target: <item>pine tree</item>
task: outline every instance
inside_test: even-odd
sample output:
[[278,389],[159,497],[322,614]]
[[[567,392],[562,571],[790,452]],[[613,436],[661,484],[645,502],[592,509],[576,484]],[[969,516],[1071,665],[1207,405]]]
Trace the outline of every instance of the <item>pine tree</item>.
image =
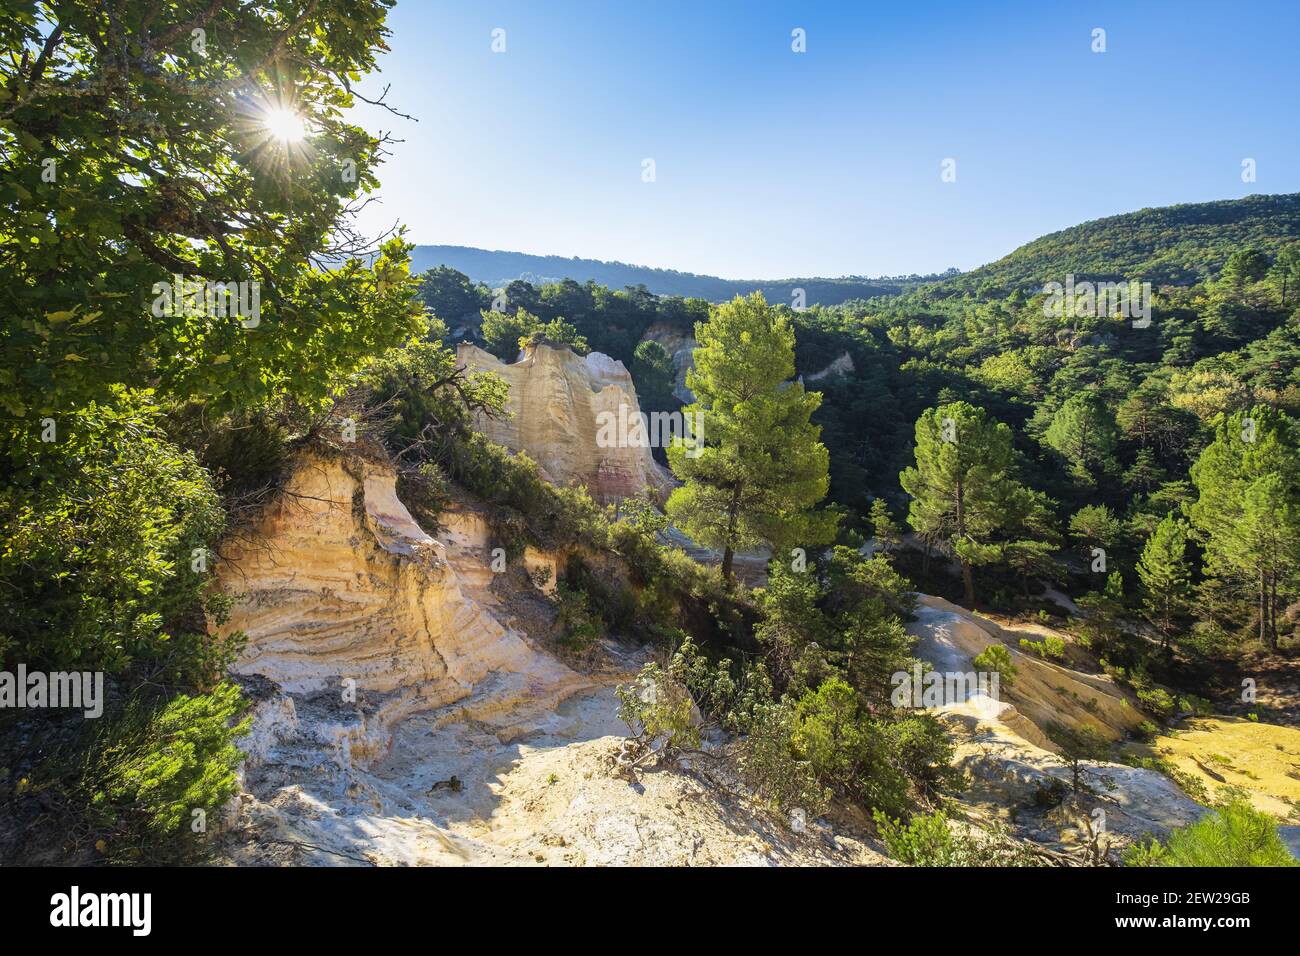
[[972,567],[999,560],[1002,550],[990,540],[997,532],[1017,527],[1026,519],[1034,502],[1026,489],[1009,476],[1012,460],[1012,438],[1010,428],[965,402],[954,402],[924,412],[915,425],[915,465],[900,473],[900,483],[912,497],[908,517],[909,525],[929,542],[936,542],[957,556],[961,566],[965,602],[972,606],[975,600]]
[[1241,516],[1222,544],[1222,556],[1236,568],[1253,573],[1257,582],[1257,610],[1260,640],[1270,649],[1276,649],[1278,640],[1277,619],[1287,593],[1294,589],[1300,558],[1300,516],[1281,475],[1269,474],[1252,484],[1246,493]]
[[1081,394],[1069,398],[1055,414],[1043,440],[1067,460],[1075,477],[1090,487],[1103,475],[1114,473],[1117,469],[1116,451],[1118,435],[1113,416],[1095,395]]
[[1088,592],[1076,602],[1085,615],[1079,629],[1101,656],[1105,657],[1109,648],[1119,636],[1126,609],[1122,575],[1116,570],[1109,574],[1102,590]]
[[794,376],[794,332],[789,320],[767,305],[760,292],[716,307],[707,322],[697,323],[694,368],[687,374],[687,384],[697,401],[685,409],[690,420],[703,422],[703,446],[678,440],[668,451],[670,468],[685,485],[674,490],[665,510],[676,526],[701,545],[722,550],[723,575],[730,580],[735,551],[766,545],[778,551],[795,545],[821,545],[833,538],[835,518],[832,513],[812,511],[828,490],[828,451],[819,441],[820,429],[808,420],[820,403],[819,393],[807,393]]
[[1187,615],[1191,604],[1191,568],[1185,556],[1188,529],[1186,522],[1170,514],[1157,527],[1147,542],[1137,567],[1142,589],[1142,605],[1144,615],[1161,636],[1162,648],[1168,652],[1171,638],[1180,620]]
[[1207,575],[1235,589],[1243,598],[1242,607],[1253,607],[1259,640],[1271,649],[1277,645],[1277,615],[1296,592],[1295,555],[1300,547],[1300,451],[1296,424],[1284,414],[1259,406],[1247,412],[1238,412],[1220,423],[1214,439],[1191,468],[1191,477],[1200,495],[1188,512],[1205,545]]
[[869,516],[873,531],[873,536],[881,553],[887,553],[901,544],[901,528],[894,520],[886,502],[881,498],[875,498],[871,506]]

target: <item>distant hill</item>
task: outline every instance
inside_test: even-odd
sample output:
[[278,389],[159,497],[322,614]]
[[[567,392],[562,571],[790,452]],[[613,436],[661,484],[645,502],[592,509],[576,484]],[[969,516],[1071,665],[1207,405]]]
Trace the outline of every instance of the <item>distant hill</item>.
[[412,271],[418,274],[439,265],[446,265],[497,289],[519,278],[536,285],[568,278],[581,283],[591,280],[614,289],[643,285],[653,294],[698,297],[717,303],[758,289],[770,302],[791,303],[794,288],[803,288],[806,304],[834,305],[852,299],[895,294],[935,276],[917,276],[876,279],[862,277],[765,280],[728,280],[717,277],[590,259],[544,256],[460,246],[424,245],[415,247],[412,257]]
[[1090,221],[1035,239],[1001,259],[941,283],[943,287],[968,293],[991,287],[1007,293],[1018,287],[1040,287],[1045,281],[1063,281],[1065,274],[1104,280],[1131,278],[1160,284],[1187,284],[1216,275],[1229,255],[1238,248],[1253,245],[1272,255],[1283,243],[1300,239],[1300,194],[1256,195],[1240,199],[1152,208]]

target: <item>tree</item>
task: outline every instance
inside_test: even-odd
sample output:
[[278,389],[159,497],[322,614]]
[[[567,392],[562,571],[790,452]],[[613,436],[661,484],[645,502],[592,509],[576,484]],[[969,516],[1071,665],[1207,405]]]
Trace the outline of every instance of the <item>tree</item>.
[[[395,239],[377,248],[358,233],[352,219],[363,193],[373,190],[384,143],[344,118],[356,100],[351,79],[370,72],[386,35],[384,0],[325,0],[307,5],[296,3],[172,5],[136,0],[113,3],[110,16],[101,2],[26,3],[0,27],[0,227],[0,305],[6,317],[0,373],[0,426],[12,431],[110,397],[115,385],[150,386],[172,399],[202,398],[216,411],[249,405],[287,393],[313,403],[339,391],[364,359],[418,331],[418,312],[407,267],[409,245]],[[193,47],[196,28],[209,38],[201,55]]]
[[667,410],[675,404],[672,389],[675,371],[672,357],[660,343],[650,338],[638,344],[634,352],[632,370],[637,389],[640,406],[643,411]]
[[1046,734],[1057,747],[1062,758],[1070,769],[1072,792],[1079,794],[1089,790],[1084,776],[1088,770],[1087,763],[1104,761],[1108,758],[1111,746],[1110,741],[1093,725],[1084,725],[1076,728],[1059,722],[1050,722],[1046,728]]
[[1269,649],[1276,649],[1278,641],[1278,615],[1287,602],[1287,593],[1293,593],[1300,562],[1300,518],[1293,488],[1288,488],[1282,475],[1268,474],[1251,484],[1247,490],[1240,518],[1234,525],[1230,534],[1221,543],[1221,556],[1235,568],[1253,574],[1258,582],[1257,607],[1261,639]]
[[1239,250],[1231,254],[1225,263],[1219,279],[1221,284],[1238,291],[1246,284],[1256,282],[1264,278],[1268,271],[1270,264],[1266,255],[1260,250],[1253,248]]
[[1008,475],[1012,461],[1011,429],[966,402],[954,402],[924,412],[915,425],[915,465],[900,473],[901,485],[912,497],[907,519],[913,530],[955,554],[960,562],[966,603],[973,606],[975,599],[972,567],[1000,559],[1001,551],[991,540],[997,532],[1014,528],[1027,515],[1030,505],[1028,491]]
[[1191,520],[1205,544],[1206,574],[1252,596],[1259,640],[1270,648],[1277,646],[1277,617],[1295,588],[1293,556],[1300,536],[1300,450],[1295,422],[1283,414],[1259,405],[1248,412],[1239,412],[1219,422],[1213,443],[1206,447],[1190,471],[1199,496],[1189,510]]
[[1107,651],[1120,635],[1126,608],[1122,576],[1117,570],[1109,574],[1102,590],[1088,592],[1076,602],[1084,616],[1079,626],[1080,632],[1102,657],[1107,656]]
[[1068,461],[1075,477],[1088,486],[1094,485],[1099,477],[1113,473],[1116,469],[1117,433],[1113,417],[1097,396],[1090,394],[1080,394],[1070,398],[1057,410],[1044,436],[1044,441]]
[[886,554],[900,545],[902,540],[900,526],[895,522],[887,504],[883,498],[877,498],[872,501],[869,517],[873,531],[873,536],[881,553]]
[[765,545],[779,551],[797,544],[823,544],[833,536],[834,515],[811,510],[825,496],[828,485],[828,452],[819,440],[820,429],[808,420],[821,401],[818,393],[806,393],[801,383],[790,380],[794,373],[794,334],[788,319],[766,304],[760,292],[716,307],[708,321],[696,325],[695,367],[687,374],[687,384],[697,401],[686,409],[688,420],[703,423],[702,437],[697,427],[692,444],[678,439],[668,450],[669,467],[684,484],[673,491],[665,507],[670,518],[683,532],[704,546],[723,550],[722,573],[730,580],[735,551]]
[[1077,511],[1072,517],[1069,525],[1071,534],[1088,547],[1095,545],[1108,549],[1114,548],[1121,543],[1123,536],[1123,524],[1106,505],[1087,505]]
[[1030,597],[1030,581],[1035,578],[1046,578],[1050,580],[1060,576],[1060,567],[1054,556],[1055,546],[1045,541],[1027,539],[1008,541],[1002,545],[1002,560],[1006,566],[1015,572],[1021,583],[1022,593],[1026,599]]
[[545,344],[570,347],[579,355],[586,354],[588,347],[586,339],[578,333],[573,325],[558,317],[546,323],[537,316],[521,308],[513,312],[489,310],[482,311],[481,333],[489,351],[506,362],[514,362],[520,350],[532,345]]
[[1279,304],[1284,309],[1297,300],[1300,289],[1300,244],[1291,243],[1279,252],[1269,272],[1268,277],[1278,296]]
[[[48,843],[74,832],[83,847],[102,833],[106,857],[145,863],[201,842],[189,839],[191,812],[216,813],[238,789],[236,739],[247,731],[239,688],[221,682],[241,635],[223,634],[228,599],[213,587],[214,548],[224,524],[218,472],[175,438],[187,413],[216,429],[233,409],[251,418],[270,408],[292,408],[308,421],[347,388],[371,357],[428,331],[408,270],[409,244],[367,240],[354,216],[374,187],[384,141],[349,122],[354,81],[373,70],[386,33],[387,0],[269,0],[261,3],[51,2],[16,0],[0,19],[0,411],[0,664],[12,655],[42,669],[106,670],[113,678],[103,718],[85,735],[33,734],[59,746],[32,748],[44,803],[59,813],[17,813],[35,825],[23,840]],[[65,724],[55,713],[26,717]]]
[[1154,838],[1147,845],[1135,844],[1124,856],[1125,866],[1196,867],[1294,867],[1299,865],[1278,833],[1276,820],[1269,814],[1254,808],[1246,797],[1235,793],[1215,805],[1215,809],[1195,823],[1172,830],[1165,845]]
[[1187,523],[1170,513],[1157,527],[1146,543],[1137,567],[1142,590],[1143,614],[1161,636],[1162,648],[1168,652],[1171,638],[1177,625],[1189,613],[1192,591],[1190,566],[1185,556],[1187,541]]
[[1000,687],[1004,689],[1009,688],[1015,683],[1018,667],[1014,664],[1010,651],[1001,642],[993,641],[972,658],[972,664],[979,673],[998,673]]
[[428,270],[419,277],[419,295],[424,304],[440,319],[449,326],[468,317],[476,316],[491,303],[491,292],[483,283],[474,283],[464,274],[446,265],[440,265]]

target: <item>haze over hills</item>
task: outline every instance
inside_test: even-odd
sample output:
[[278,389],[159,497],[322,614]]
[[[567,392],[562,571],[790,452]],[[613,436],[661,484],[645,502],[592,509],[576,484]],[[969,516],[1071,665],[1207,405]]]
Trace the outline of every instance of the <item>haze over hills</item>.
[[1300,194],[1282,194],[1150,208],[1084,222],[1032,240],[998,260],[966,273],[921,276],[761,279],[731,280],[713,276],[600,260],[483,249],[450,245],[417,245],[412,254],[412,271],[418,274],[443,264],[495,289],[521,279],[537,286],[567,278],[583,283],[589,280],[614,289],[643,285],[653,294],[698,297],[717,303],[759,289],[770,302],[791,302],[795,289],[804,288],[806,304],[834,305],[856,299],[896,294],[929,282],[964,293],[983,288],[1002,292],[1035,287],[1068,274],[1099,279],[1137,278],[1157,284],[1185,284],[1214,276],[1233,249],[1248,245],[1269,252],[1300,236]]
[[652,294],[697,297],[718,303],[759,289],[769,301],[791,303],[795,288],[803,289],[807,304],[833,305],[854,299],[898,293],[918,283],[935,280],[939,276],[808,278],[730,280],[712,276],[627,264],[621,262],[492,250],[450,245],[418,245],[412,253],[411,270],[417,274],[444,264],[494,289],[522,279],[537,286],[567,278],[583,283],[589,280],[614,289],[644,285]]

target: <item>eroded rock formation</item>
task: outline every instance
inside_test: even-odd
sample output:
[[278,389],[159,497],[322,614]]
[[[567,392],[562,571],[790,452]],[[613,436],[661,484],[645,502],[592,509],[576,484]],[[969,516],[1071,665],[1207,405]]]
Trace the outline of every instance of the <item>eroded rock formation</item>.
[[253,704],[253,730],[244,740],[243,790],[232,807],[220,854],[227,863],[265,865],[591,864],[674,865],[880,863],[882,857],[863,842],[813,820],[802,834],[680,768],[664,768],[632,788],[615,763],[626,729],[620,720],[613,684],[631,679],[646,660],[644,652],[610,644],[580,674],[517,627],[515,612],[532,622],[544,619],[550,605],[543,593],[554,585],[557,556],[531,550],[510,573],[492,572],[489,528],[481,510],[462,496],[441,517],[438,539],[425,534],[396,496],[394,474],[385,464],[331,454],[302,455],[282,495],[222,553],[221,581],[236,600],[229,626],[247,631],[249,643],[234,668]]
[[[232,670],[239,675],[259,675],[299,698],[339,704],[337,718],[318,722],[317,729],[338,744],[342,761],[365,759],[386,748],[391,725],[413,713],[447,707],[471,696],[487,677],[516,687],[521,695],[560,698],[587,683],[566,667],[534,650],[468,594],[461,575],[475,571],[472,559],[460,574],[448,559],[447,546],[424,533],[395,494],[395,474],[385,465],[337,455],[306,454],[298,461],[284,491],[248,531],[230,542],[221,558],[220,581],[227,592],[237,597],[227,626],[245,632],[249,641]],[[355,690],[356,708],[345,707],[344,692]]]
[[580,357],[567,348],[540,345],[528,348],[518,362],[508,365],[482,349],[465,342],[458,347],[458,359],[467,369],[493,371],[509,383],[508,416],[497,418],[480,417],[475,426],[490,440],[535,459],[547,479],[558,485],[579,484],[586,486],[597,500],[605,502],[649,491],[662,498],[671,486],[671,480],[653,458],[650,447],[625,433],[615,435],[615,441],[602,440],[602,425],[608,421],[631,421],[641,414],[632,377],[622,363],[598,352]]
[[[972,658],[995,642],[1006,646],[1018,671],[1011,687],[1001,687],[996,701],[977,696],[949,701],[934,710],[949,729],[955,745],[955,763],[967,773],[970,783],[962,802],[994,817],[1015,817],[1021,832],[1038,842],[1063,846],[1085,841],[1097,808],[1104,812],[1106,843],[1113,849],[1150,834],[1164,837],[1171,828],[1193,822],[1206,811],[1161,772],[1108,762],[1086,761],[1089,795],[1061,797],[1071,785],[1071,770],[1046,732],[1053,722],[1075,729],[1089,726],[1115,741],[1137,729],[1144,719],[1128,693],[1106,676],[1086,674],[1020,651],[1018,639],[1041,640],[1047,629],[1035,625],[1013,630],[940,598],[921,595],[916,618],[907,629],[918,637],[915,654],[946,674],[975,672]],[[1060,802],[1051,807],[1042,800],[1045,794]]]

